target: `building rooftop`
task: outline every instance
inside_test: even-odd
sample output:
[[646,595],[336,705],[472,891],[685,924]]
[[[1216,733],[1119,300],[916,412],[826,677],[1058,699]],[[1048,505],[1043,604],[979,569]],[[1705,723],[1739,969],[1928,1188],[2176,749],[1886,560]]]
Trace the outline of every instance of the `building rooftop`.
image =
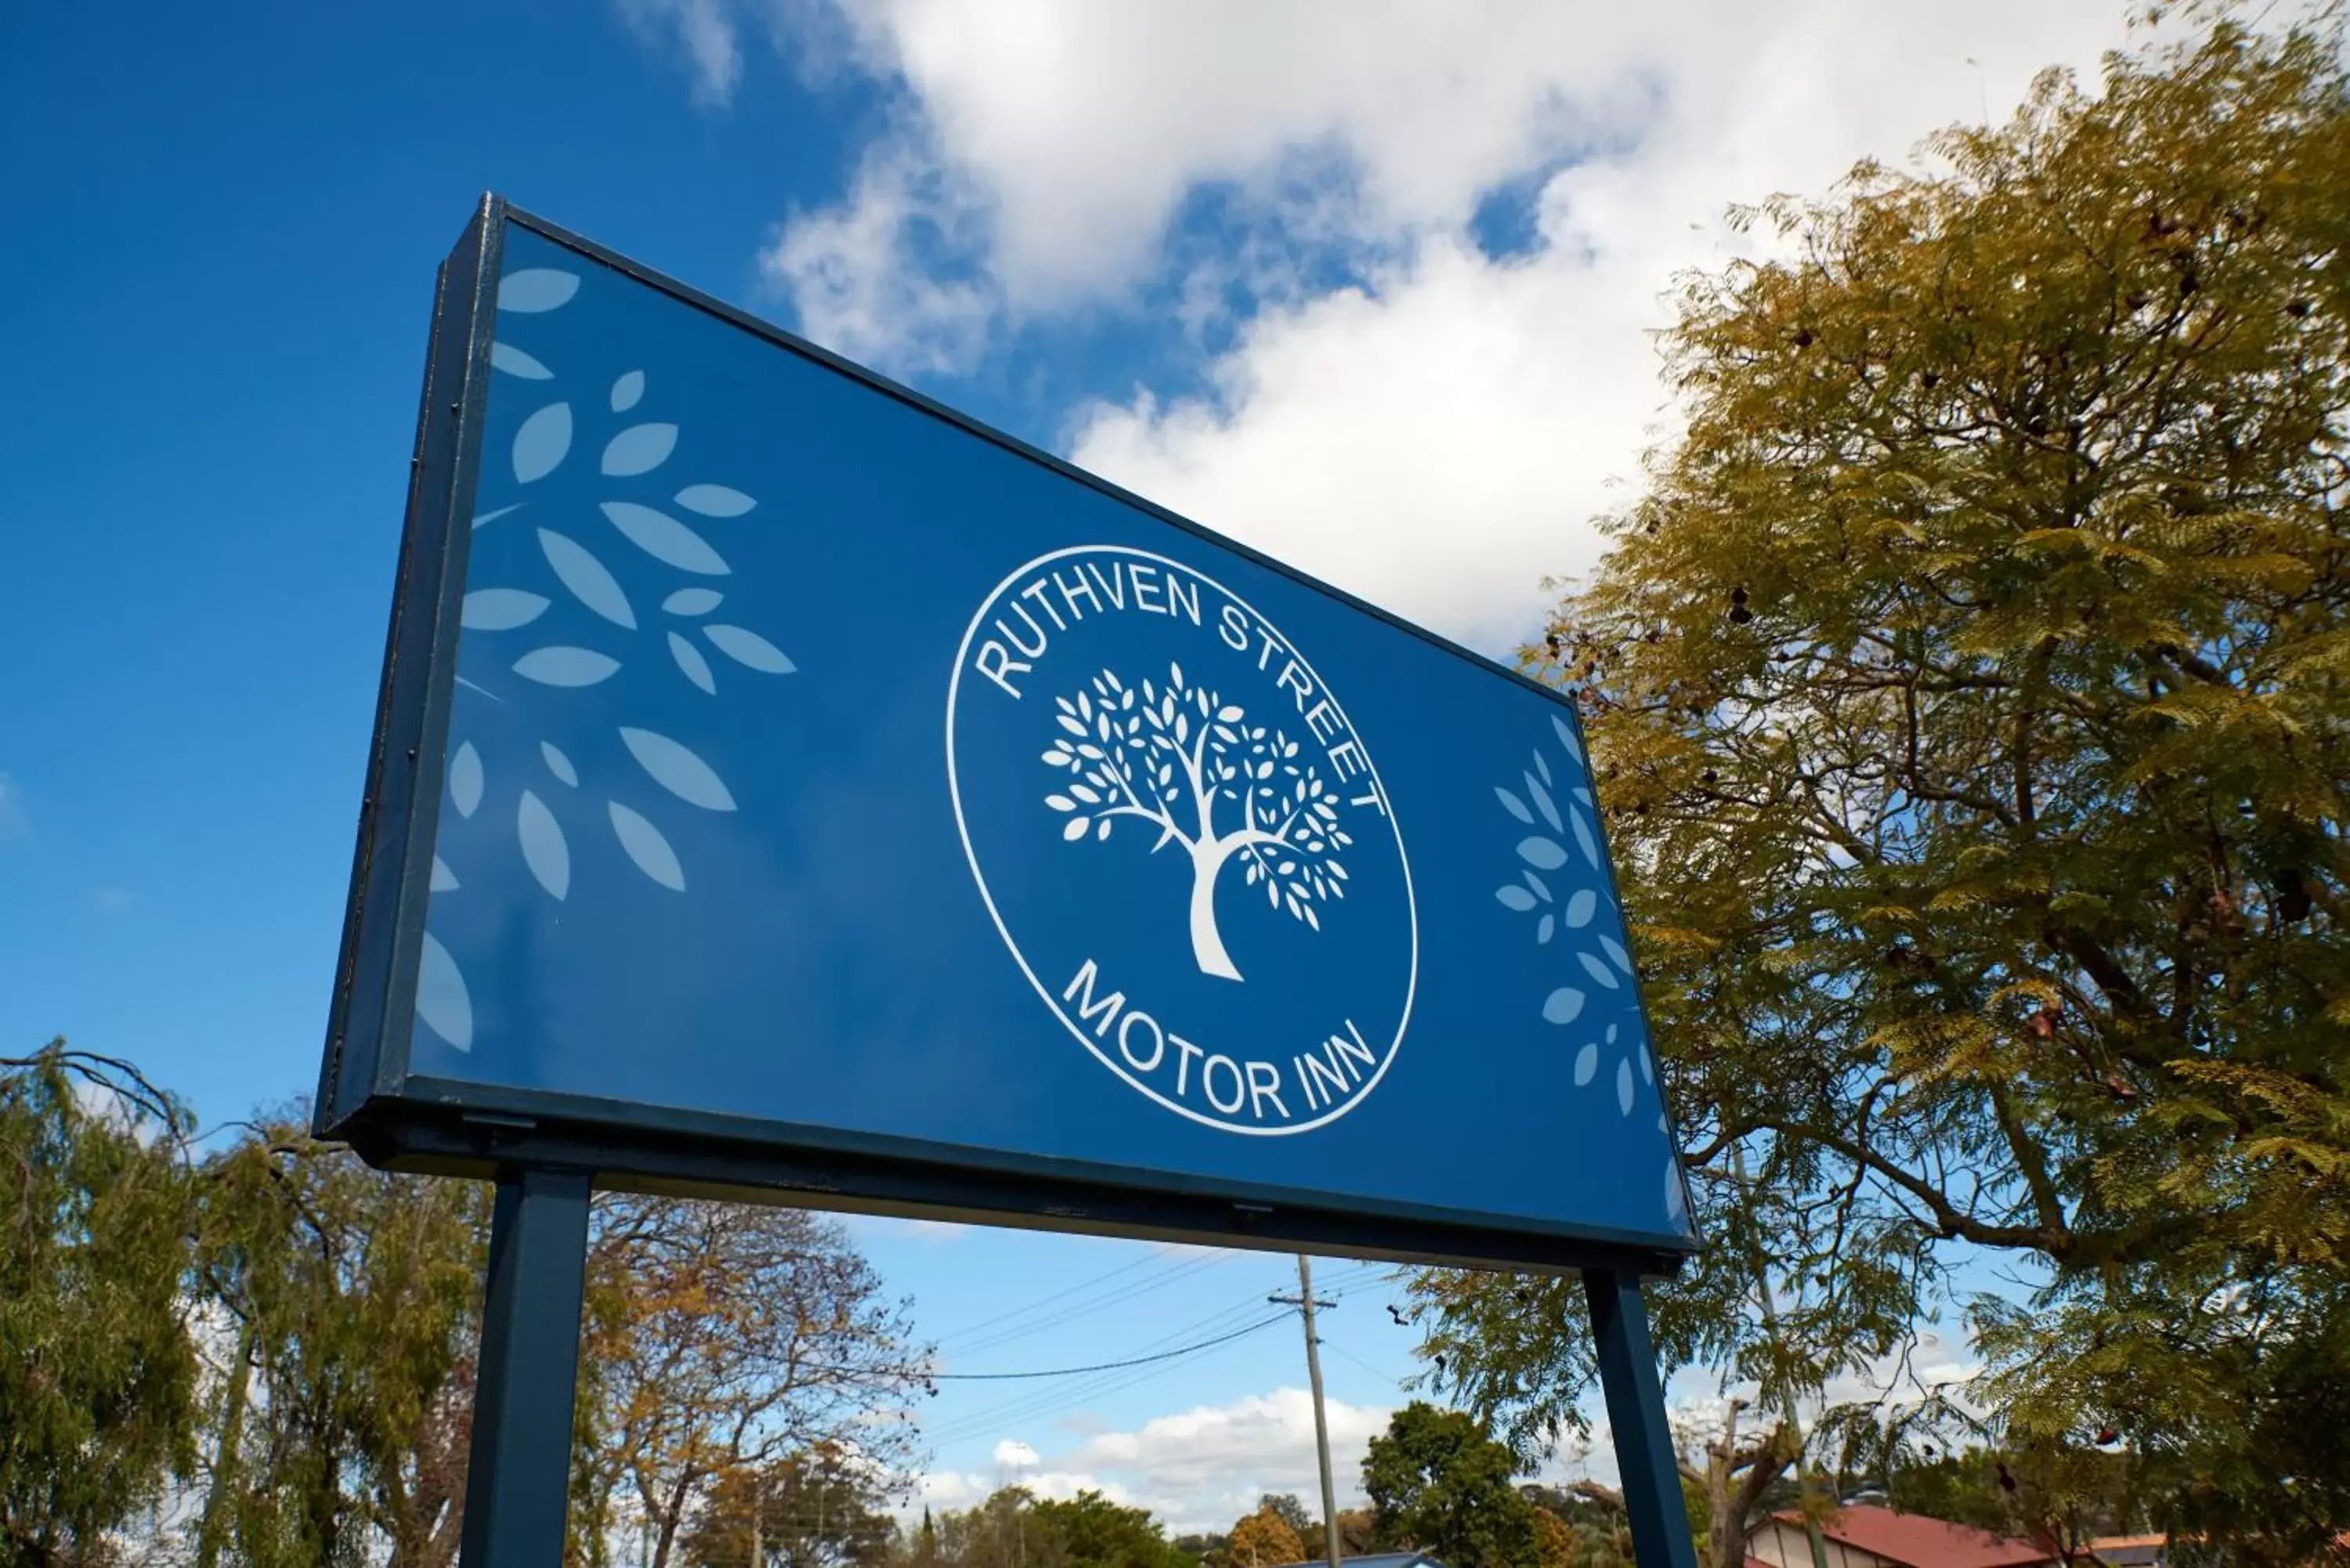
[[[2001,1536],[1978,1529],[1872,1505],[1857,1504],[1844,1506],[1822,1529],[1826,1537],[1911,1568],[2017,1568],[2055,1561],[2057,1553],[2046,1546],[2025,1540]],[[1801,1525],[1802,1515],[1790,1510],[1773,1516],[1783,1522]]]

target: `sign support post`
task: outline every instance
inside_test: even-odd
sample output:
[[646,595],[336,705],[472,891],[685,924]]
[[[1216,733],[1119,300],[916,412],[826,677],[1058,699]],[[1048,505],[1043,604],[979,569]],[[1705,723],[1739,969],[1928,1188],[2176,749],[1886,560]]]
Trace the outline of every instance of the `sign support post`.
[[461,1568],[558,1568],[563,1559],[586,1258],[590,1179],[586,1173],[527,1168],[502,1170],[497,1178],[461,1542]]
[[1638,1276],[1586,1268],[1583,1276],[1626,1506],[1638,1561],[1645,1568],[1696,1568],[1696,1558],[1663,1400],[1663,1392]]

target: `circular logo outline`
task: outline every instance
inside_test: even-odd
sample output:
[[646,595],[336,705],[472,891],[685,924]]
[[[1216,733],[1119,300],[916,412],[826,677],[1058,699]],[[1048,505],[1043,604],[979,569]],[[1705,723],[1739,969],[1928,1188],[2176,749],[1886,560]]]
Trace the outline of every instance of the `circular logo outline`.
[[[944,727],[944,748],[951,804],[969,868],[985,908],[1013,959],[1054,1017],[1094,1058],[1131,1088],[1168,1110],[1215,1130],[1249,1137],[1284,1137],[1315,1130],[1338,1120],[1371,1096],[1401,1050],[1416,998],[1419,949],[1416,894],[1400,826],[1367,743],[1361,746],[1366,773],[1376,791],[1394,841],[1403,881],[1409,957],[1402,1003],[1393,1037],[1372,1074],[1347,1101],[1314,1119],[1278,1127],[1243,1126],[1208,1116],[1165,1096],[1138,1079],[1069,1019],[1049,988],[1039,980],[996,905],[965,820],[956,757],[955,725],[962,677],[973,639],[986,613],[1015,582],[1055,561],[1073,556],[1110,554],[1148,561],[1207,582],[1267,628],[1274,623],[1247,600],[1214,577],[1187,564],[1139,547],[1111,544],[1069,545],[1035,557],[1008,573],[983,597],[958,646],[949,684]],[[1301,649],[1284,635],[1284,646],[1338,713],[1348,732],[1361,738],[1346,710]]]

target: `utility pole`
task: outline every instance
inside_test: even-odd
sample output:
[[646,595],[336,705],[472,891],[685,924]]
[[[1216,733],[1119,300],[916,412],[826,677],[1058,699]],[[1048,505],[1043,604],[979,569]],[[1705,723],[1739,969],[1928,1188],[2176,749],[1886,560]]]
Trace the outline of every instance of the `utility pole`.
[[1316,1301],[1312,1288],[1310,1259],[1303,1253],[1297,1257],[1300,1289],[1297,1297],[1274,1296],[1269,1298],[1274,1303],[1296,1306],[1301,1309],[1315,1428],[1321,1495],[1324,1511],[1327,1568],[1340,1568],[1341,1548],[1326,1412],[1323,1380],[1319,1363],[1315,1317],[1316,1308],[1335,1308],[1335,1301]]

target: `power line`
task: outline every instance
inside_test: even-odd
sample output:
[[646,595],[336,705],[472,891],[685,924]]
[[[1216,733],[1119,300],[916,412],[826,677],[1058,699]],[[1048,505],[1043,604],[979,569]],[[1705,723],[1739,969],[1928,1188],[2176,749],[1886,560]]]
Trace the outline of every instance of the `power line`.
[[[1228,1256],[1180,1259],[1165,1270],[1128,1282],[1106,1293],[1082,1297],[1043,1317],[960,1345],[959,1355],[995,1348],[1129,1302],[1200,1273],[1228,1261]],[[1049,1304],[1050,1298],[1035,1305]]]
[[[1085,1405],[1093,1399],[1149,1381],[1192,1361],[1205,1352],[1194,1352],[1191,1355],[1151,1363],[1142,1370],[1097,1376],[965,1413],[925,1433],[932,1443],[952,1443],[1007,1423],[1039,1418]],[[1235,1318],[1262,1311],[1262,1297],[1252,1294],[1217,1313],[1185,1324],[1139,1347],[1139,1355],[1146,1355],[1185,1336],[1216,1331]]]
[[1282,1313],[1205,1341],[1153,1355],[1078,1367],[1014,1372],[978,1373],[938,1373],[927,1375],[930,1381],[999,1381],[1060,1377],[1108,1372],[1165,1360],[1205,1349],[1233,1340],[1284,1319],[1289,1314]]
[[1160,1247],[1152,1249],[1101,1274],[1051,1293],[1026,1304],[949,1332],[937,1342],[941,1345],[965,1339],[980,1332],[1019,1318],[1151,1264],[1168,1260],[1171,1248]]

